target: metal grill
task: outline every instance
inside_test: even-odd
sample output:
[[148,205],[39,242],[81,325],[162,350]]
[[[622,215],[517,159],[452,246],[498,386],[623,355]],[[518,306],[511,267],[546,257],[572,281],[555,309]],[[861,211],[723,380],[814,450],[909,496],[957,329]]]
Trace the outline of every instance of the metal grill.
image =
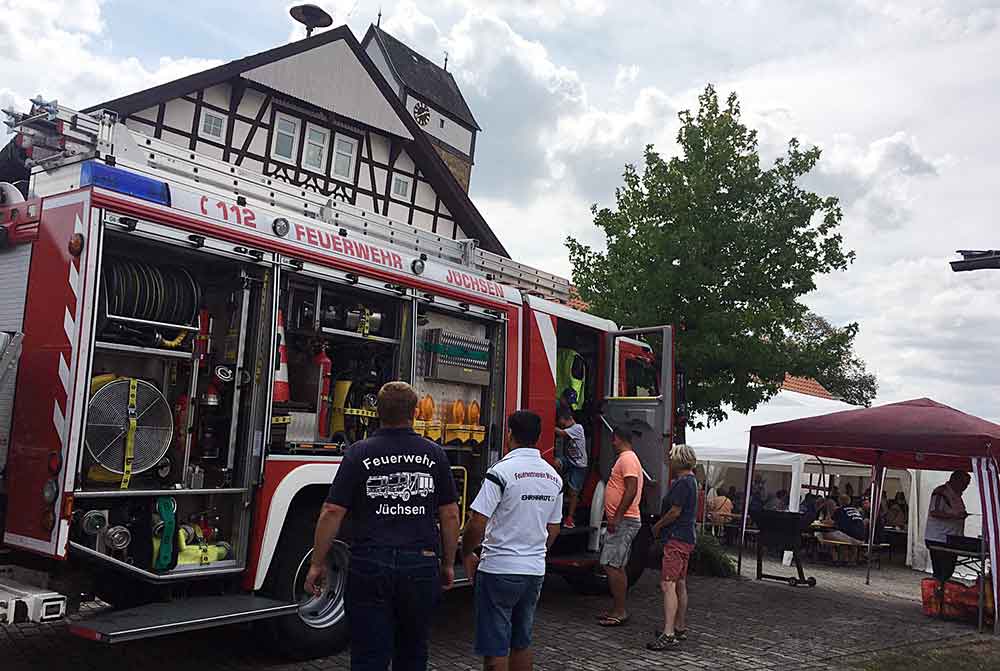
[[[91,457],[104,468],[116,474],[122,474],[125,457],[125,442],[128,425],[129,409],[128,403],[130,379],[123,378],[108,383],[99,389],[90,401],[86,431],[86,447]],[[155,386],[139,379],[136,386],[136,414],[137,424],[134,441],[133,473],[140,473],[156,466],[162,459],[170,447],[173,434],[173,420],[170,405]]]

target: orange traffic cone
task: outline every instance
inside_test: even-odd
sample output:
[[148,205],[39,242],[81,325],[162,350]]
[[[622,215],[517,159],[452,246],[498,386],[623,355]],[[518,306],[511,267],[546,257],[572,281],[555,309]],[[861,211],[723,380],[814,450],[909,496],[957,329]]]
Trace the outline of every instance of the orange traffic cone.
[[286,403],[290,401],[290,393],[288,373],[288,359],[284,320],[282,311],[278,310],[277,324],[279,343],[279,367],[276,373],[273,386],[273,403]]

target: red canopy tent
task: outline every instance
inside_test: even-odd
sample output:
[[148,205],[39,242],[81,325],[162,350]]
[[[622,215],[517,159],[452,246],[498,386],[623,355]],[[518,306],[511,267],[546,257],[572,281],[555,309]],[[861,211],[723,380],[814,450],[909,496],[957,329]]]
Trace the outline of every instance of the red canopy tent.
[[[989,546],[994,594],[998,592],[1000,549],[1000,473],[997,460],[1000,455],[1000,425],[967,414],[929,399],[925,398],[871,408],[865,408],[753,427],[750,434],[740,548],[740,568],[747,522],[753,472],[758,448],[763,447],[872,465],[872,516],[877,517],[886,468],[973,471],[977,482],[983,507],[983,530]],[[874,529],[869,538],[869,557],[874,534]]]

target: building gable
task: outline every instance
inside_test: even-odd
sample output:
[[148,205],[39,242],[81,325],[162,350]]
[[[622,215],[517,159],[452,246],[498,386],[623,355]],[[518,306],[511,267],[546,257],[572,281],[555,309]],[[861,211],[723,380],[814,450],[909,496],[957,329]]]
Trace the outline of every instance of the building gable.
[[[331,197],[365,207],[368,201],[373,210],[453,238],[475,237],[483,249],[508,257],[507,252],[429,140],[346,25],[320,34],[88,108],[87,112],[104,108],[116,111],[131,127],[178,145],[205,153]],[[330,132],[324,169],[314,171],[303,163],[306,133],[311,125]],[[295,156],[289,160],[273,160],[279,115],[283,113],[302,118],[292,129],[299,139],[291,144]],[[333,174],[335,138],[340,135],[357,140],[350,179]],[[401,157],[416,162],[409,176],[395,163]],[[206,116],[225,116],[221,123],[212,120],[206,129]],[[408,201],[409,210],[403,218],[397,206]],[[404,178],[393,196],[396,172]],[[314,51],[324,55],[313,58],[307,54]]]
[[242,73],[245,78],[348,118],[362,120],[369,125],[406,139],[413,139],[411,134],[345,41],[339,40],[263,65]]

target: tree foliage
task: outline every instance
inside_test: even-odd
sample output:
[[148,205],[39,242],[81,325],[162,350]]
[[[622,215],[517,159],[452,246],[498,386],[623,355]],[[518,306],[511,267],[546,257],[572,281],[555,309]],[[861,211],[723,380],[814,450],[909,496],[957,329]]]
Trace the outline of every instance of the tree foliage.
[[606,251],[599,251],[571,237],[567,240],[575,283],[591,310],[625,325],[673,324],[677,326],[677,355],[688,375],[687,399],[693,426],[722,419],[724,404],[746,413],[778,391],[786,373],[842,370],[857,326],[832,331],[826,341],[838,343],[836,363],[807,327],[807,309],[800,299],[814,289],[816,276],[847,268],[855,254],[845,250],[838,229],[842,216],[837,198],[807,191],[800,183],[821,158],[818,147],[803,149],[795,138],[769,168],[761,166],[756,132],[742,123],[739,103],[734,93],[722,105],[712,85],[699,96],[698,113],[680,112],[679,155],[664,160],[650,145],[645,149],[643,170],[626,166],[614,209],[593,207],[595,224],[606,236]]
[[803,318],[797,330],[791,334],[791,340],[798,359],[791,367],[797,374],[814,378],[835,396],[850,404],[868,407],[875,398],[878,387],[876,376],[866,370],[865,363],[853,353],[853,344],[859,328],[856,322],[840,328],[834,327],[824,318],[809,311]]

